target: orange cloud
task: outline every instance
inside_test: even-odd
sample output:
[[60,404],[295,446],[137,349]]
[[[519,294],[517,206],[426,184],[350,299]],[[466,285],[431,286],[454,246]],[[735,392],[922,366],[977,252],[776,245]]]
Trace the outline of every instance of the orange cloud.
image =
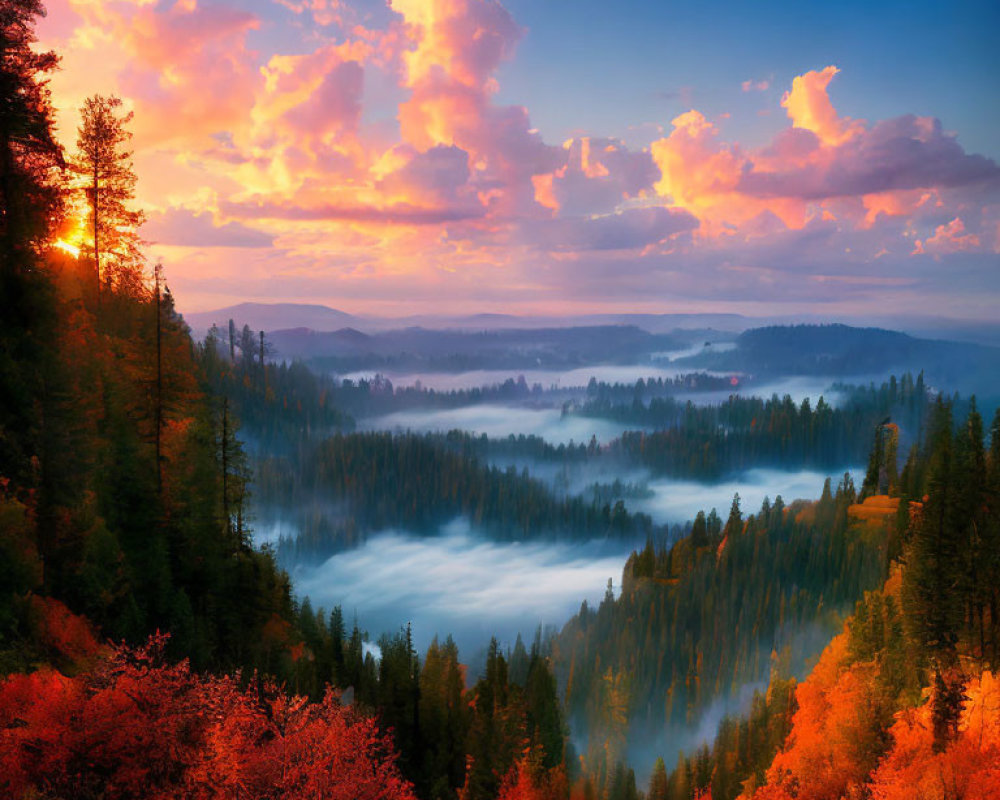
[[931,200],[934,192],[918,189],[916,190],[880,192],[866,194],[861,197],[865,211],[864,226],[870,228],[881,214],[892,217],[907,216],[912,214]]
[[829,66],[821,71],[810,71],[793,79],[791,90],[784,94],[781,103],[795,127],[813,131],[825,145],[840,145],[858,135],[864,128],[864,122],[839,117],[828,96],[827,88],[832,79],[840,71],[834,66]]
[[766,201],[740,193],[740,183],[747,165],[747,159],[738,146],[731,146],[718,141],[718,129],[695,109],[673,119],[674,129],[669,136],[651,143],[651,154],[662,175],[654,186],[660,195],[674,204],[693,212],[702,220],[701,236],[732,232],[731,225],[750,221],[766,210],[775,215],[788,227],[800,228],[806,221],[805,204],[796,198],[774,198]]

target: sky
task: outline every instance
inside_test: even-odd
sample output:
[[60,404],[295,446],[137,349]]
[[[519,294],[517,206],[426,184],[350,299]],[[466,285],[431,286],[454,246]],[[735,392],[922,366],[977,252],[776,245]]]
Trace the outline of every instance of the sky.
[[242,301],[323,303],[356,314],[500,312],[522,314],[737,312],[753,315],[808,314],[824,316],[930,315],[963,320],[994,320],[1000,297],[1000,47],[1000,5],[994,2],[661,2],[565,0],[50,0],[38,30],[41,44],[62,54],[62,68],[50,81],[61,140],[74,149],[79,106],[89,94],[119,95],[131,111],[138,202],[146,211],[150,259],[161,260],[181,311],[208,310]]

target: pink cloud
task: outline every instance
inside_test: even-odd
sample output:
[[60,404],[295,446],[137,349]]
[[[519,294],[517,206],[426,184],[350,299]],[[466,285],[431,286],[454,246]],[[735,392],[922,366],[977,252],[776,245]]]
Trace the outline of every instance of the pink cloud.
[[813,216],[842,220],[854,226],[871,226],[879,213],[899,216],[916,213],[933,196],[939,205],[942,191],[1000,193],[1000,167],[987,158],[965,153],[953,136],[946,134],[936,119],[907,116],[881,121],[870,127],[860,121],[840,117],[830,102],[825,89],[838,70],[834,67],[797,77],[782,102],[794,124],[778,133],[769,145],[751,151],[720,141],[717,128],[694,109],[675,119],[672,134],[653,143],[651,152],[662,174],[656,185],[660,195],[696,213],[702,221],[701,234],[731,235],[732,227],[745,224],[766,209],[790,227],[799,229]]
[[270,247],[274,242],[274,237],[263,232],[232,221],[217,225],[209,212],[198,213],[180,208],[172,208],[162,212],[151,212],[141,231],[143,237],[151,242],[165,246],[259,248]]
[[455,145],[469,153],[473,182],[480,186],[480,200],[495,213],[507,214],[521,212],[534,198],[532,176],[551,171],[558,165],[558,150],[545,144],[538,133],[532,129],[526,108],[515,106],[499,107],[492,102],[497,86],[493,74],[503,59],[510,56],[522,32],[499,3],[482,0],[394,0],[393,9],[401,13],[415,47],[402,54],[406,69],[404,83],[412,94],[398,109],[402,139],[422,151],[437,145]]
[[770,81],[765,79],[756,81],[752,80],[746,80],[742,82],[741,87],[742,91],[747,93],[756,91],[761,92],[768,90],[770,87]]
[[980,240],[978,236],[971,233],[967,233],[963,221],[957,217],[948,223],[940,225],[936,228],[934,235],[923,241],[917,240],[913,251],[914,255],[930,254],[941,255],[974,250],[980,248]]
[[651,192],[658,175],[653,158],[648,152],[631,150],[623,143],[615,139],[580,137],[565,142],[562,154],[562,164],[550,174],[533,176],[536,202],[563,215],[596,214],[613,210],[624,200]]
[[121,76],[120,91],[133,101],[136,111],[136,132],[147,144],[160,143],[176,138],[189,141],[239,124],[253,104],[255,91],[261,80],[257,67],[257,56],[246,47],[247,32],[259,28],[260,22],[252,13],[225,6],[202,6],[178,2],[165,11],[156,6],[125,7],[117,5],[99,7],[98,21],[110,26],[130,56],[129,67]]

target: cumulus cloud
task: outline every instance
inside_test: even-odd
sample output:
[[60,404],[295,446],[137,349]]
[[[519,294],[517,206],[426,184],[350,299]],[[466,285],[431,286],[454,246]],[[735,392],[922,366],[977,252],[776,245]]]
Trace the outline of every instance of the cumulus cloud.
[[914,254],[933,254],[940,255],[978,249],[980,245],[980,240],[978,236],[972,233],[968,233],[962,220],[958,216],[948,223],[937,226],[934,235],[923,241],[919,240],[915,242]]
[[527,237],[536,244],[547,249],[576,251],[599,250],[634,250],[667,240],[677,234],[691,231],[698,227],[698,220],[686,211],[658,206],[650,207],[630,208],[609,214],[587,217],[562,218],[528,223],[524,228]]
[[578,137],[563,144],[562,163],[554,172],[533,176],[534,198],[539,204],[567,216],[602,213],[615,209],[623,200],[641,196],[651,190],[658,176],[656,166],[648,151],[631,151],[624,143],[614,139],[604,138]]
[[142,237],[154,243],[168,246],[261,248],[271,246],[274,242],[274,237],[263,232],[234,221],[216,225],[210,212],[200,213],[181,208],[172,208],[165,211],[151,213],[142,229]]
[[1000,166],[981,156],[966,154],[953,137],[944,134],[939,120],[907,116],[881,122],[869,129],[857,129],[846,142],[832,148],[824,148],[818,136],[813,147],[805,134],[782,137],[770,148],[761,153],[761,170],[751,161],[745,166],[738,188],[749,195],[760,197],[796,197],[811,200],[842,196],[855,196],[914,189],[951,188],[986,183],[1000,186]]
[[839,117],[828,96],[827,87],[839,70],[834,66],[829,66],[820,71],[810,71],[794,78],[791,89],[783,95],[781,103],[795,127],[811,131],[825,144],[838,145],[850,140],[864,129],[864,122]]

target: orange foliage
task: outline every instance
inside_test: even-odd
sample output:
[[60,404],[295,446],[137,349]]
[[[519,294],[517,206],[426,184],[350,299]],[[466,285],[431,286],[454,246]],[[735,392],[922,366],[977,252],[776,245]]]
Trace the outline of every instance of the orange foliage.
[[412,788],[397,773],[389,740],[379,733],[375,723],[342,706],[332,692],[320,704],[289,696],[264,685],[241,689],[234,678],[204,678],[191,672],[186,662],[164,666],[159,657],[167,639],[158,636],[141,650],[117,649],[94,673],[71,679],[49,670],[10,677],[0,684],[0,796],[20,800],[37,796],[124,798],[183,798],[250,797],[285,798],[322,797],[331,800],[413,800]]
[[930,703],[900,712],[891,730],[894,745],[873,775],[871,795],[874,800],[947,800],[952,797],[967,800],[994,800],[1000,796],[1000,682],[991,672],[984,672],[980,678],[971,680],[966,687],[967,700],[960,723],[958,737],[943,753],[934,753]]
[[[1000,796],[1000,680],[988,671],[968,682],[958,736],[943,753],[935,753],[930,701],[896,713],[887,739],[878,722],[880,711],[876,676],[872,662],[848,663],[847,634],[841,634],[827,647],[810,676],[796,688],[797,709],[789,737],[766,774],[767,785],[740,796],[746,800],[836,800],[847,797],[870,797],[874,800],[997,800]],[[892,572],[885,588],[887,595],[899,594],[899,569]]]
[[548,771],[532,765],[532,754],[529,749],[512,767],[503,780],[497,800],[551,800],[555,798],[566,797],[569,793],[568,780],[562,766]]
[[847,512],[852,519],[869,520],[881,520],[896,513],[899,503],[899,498],[885,495],[874,495],[865,499],[863,503],[850,505]]
[[767,787],[753,794],[754,800],[780,800],[786,797],[797,797],[803,800],[836,800],[866,781],[873,765],[873,756],[871,720],[873,683],[870,664],[856,664],[844,669],[848,635],[842,634],[835,638],[825,650],[809,678],[798,686],[796,692],[798,708],[793,718],[793,727],[784,748],[775,758],[767,773]]

